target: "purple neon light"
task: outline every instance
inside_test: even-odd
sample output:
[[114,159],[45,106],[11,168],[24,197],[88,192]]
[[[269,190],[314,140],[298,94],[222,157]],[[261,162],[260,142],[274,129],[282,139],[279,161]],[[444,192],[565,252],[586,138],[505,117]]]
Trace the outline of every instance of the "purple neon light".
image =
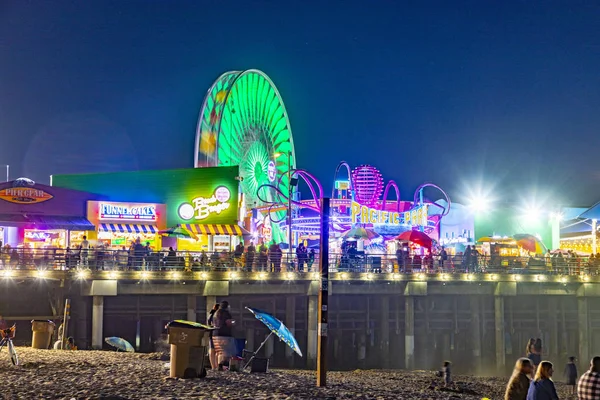
[[383,178],[381,172],[373,166],[367,165],[362,165],[352,170],[352,183],[354,190],[354,196],[356,201],[361,204],[370,207],[374,207],[381,196],[383,191]]
[[[320,206],[321,202],[319,201],[323,196],[323,189],[321,184],[315,176],[305,170],[299,169],[295,169],[290,172],[292,177],[296,176],[303,179],[309,188],[317,206],[311,206],[301,202],[291,199],[291,203],[295,205],[311,209],[317,212],[321,212]],[[271,213],[272,207],[283,204],[288,202],[288,194],[283,192],[280,188],[281,183],[284,176],[280,176],[276,183],[277,186],[270,184],[262,184],[257,190],[257,195],[258,199],[267,204],[270,204],[269,213]],[[276,197],[276,201],[271,201],[261,198],[261,190],[264,188],[269,188],[275,191]],[[315,189],[314,183],[317,187],[318,193]],[[281,221],[273,221],[277,223]]]
[[[340,169],[344,166],[346,168],[349,182],[349,190],[351,194],[353,192],[352,177],[351,169],[348,163],[344,161],[341,161],[336,168],[334,176],[334,184],[337,179],[338,174]],[[335,187],[332,188],[332,193],[331,198],[334,198],[335,192]]]
[[396,204],[397,202],[397,212],[400,212],[401,199],[400,195],[400,191],[398,186],[395,182],[394,180],[390,180],[387,184],[383,195],[382,210],[386,210],[386,206],[387,198],[390,187],[393,187],[395,190],[397,199]]

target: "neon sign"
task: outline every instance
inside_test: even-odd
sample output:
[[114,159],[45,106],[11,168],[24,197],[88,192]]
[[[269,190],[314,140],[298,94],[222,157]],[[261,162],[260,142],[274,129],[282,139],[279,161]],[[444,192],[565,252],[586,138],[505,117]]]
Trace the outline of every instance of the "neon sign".
[[224,186],[221,186],[217,188],[212,196],[208,198],[202,197],[196,197],[190,202],[182,203],[178,209],[178,214],[181,219],[186,220],[196,219],[197,220],[203,220],[214,214],[219,214],[231,206],[230,202],[231,196],[229,189]]
[[14,187],[10,188],[6,188],[0,191],[0,199],[4,200],[8,202],[19,204],[29,204],[40,203],[52,199],[53,197],[52,195],[40,189],[29,187]]
[[416,226],[427,226],[428,218],[428,205],[426,204],[418,206],[406,212],[391,212],[383,210],[378,210],[365,206],[353,201],[351,209],[351,223],[372,224],[407,225]]
[[99,204],[99,220],[131,220],[154,221],[156,220],[156,205],[150,204],[124,203],[117,203],[103,202]]
[[261,231],[263,237],[265,241],[266,242],[270,242],[272,239],[272,230],[271,226],[270,219],[269,217],[266,217],[262,226]]
[[36,231],[25,231],[25,233],[24,237],[29,241],[39,242],[43,242],[51,238],[51,234],[46,232]]
[[267,173],[268,171],[268,178],[270,182],[274,182],[275,181],[277,172],[275,163],[272,161],[271,160],[268,164]]

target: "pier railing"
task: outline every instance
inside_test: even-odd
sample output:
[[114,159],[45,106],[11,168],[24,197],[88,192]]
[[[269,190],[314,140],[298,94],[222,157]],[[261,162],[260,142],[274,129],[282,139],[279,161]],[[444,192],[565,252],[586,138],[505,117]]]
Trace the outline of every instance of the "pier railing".
[[[313,273],[319,270],[319,253],[289,254],[286,250],[265,253],[207,252],[192,252],[184,251],[170,252],[112,250],[96,249],[69,251],[62,249],[30,249],[19,248],[4,250],[0,254],[0,270],[25,270],[60,271],[79,270],[102,271],[146,271],[151,272],[170,271],[193,272],[282,272]],[[334,253],[329,256],[329,271],[353,274],[369,273],[376,274],[478,273],[564,275],[598,274],[600,270],[600,259],[581,257],[502,257],[449,255],[444,260],[440,256],[422,257],[417,255],[400,257],[386,254]]]

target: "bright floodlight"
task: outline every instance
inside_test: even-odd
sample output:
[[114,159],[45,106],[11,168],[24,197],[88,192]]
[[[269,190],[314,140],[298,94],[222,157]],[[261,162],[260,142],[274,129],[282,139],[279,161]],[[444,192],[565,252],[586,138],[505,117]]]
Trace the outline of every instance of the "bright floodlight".
[[489,210],[490,206],[490,201],[486,198],[482,196],[476,196],[472,198],[471,198],[469,202],[469,208],[475,212],[484,212]]
[[77,278],[78,279],[86,279],[87,275],[87,272],[84,270],[80,270],[79,272],[78,270],[76,274]]

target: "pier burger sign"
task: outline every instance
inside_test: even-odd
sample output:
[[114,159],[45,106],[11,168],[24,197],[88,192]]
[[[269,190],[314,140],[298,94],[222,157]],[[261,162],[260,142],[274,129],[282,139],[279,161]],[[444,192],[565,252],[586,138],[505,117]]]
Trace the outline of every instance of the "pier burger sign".
[[204,197],[200,196],[193,198],[190,202],[186,202],[179,205],[178,210],[178,214],[181,219],[188,221],[193,219],[198,220],[204,220],[214,214],[219,214],[225,210],[229,209],[231,205],[231,192],[226,186],[218,186],[210,197]]

